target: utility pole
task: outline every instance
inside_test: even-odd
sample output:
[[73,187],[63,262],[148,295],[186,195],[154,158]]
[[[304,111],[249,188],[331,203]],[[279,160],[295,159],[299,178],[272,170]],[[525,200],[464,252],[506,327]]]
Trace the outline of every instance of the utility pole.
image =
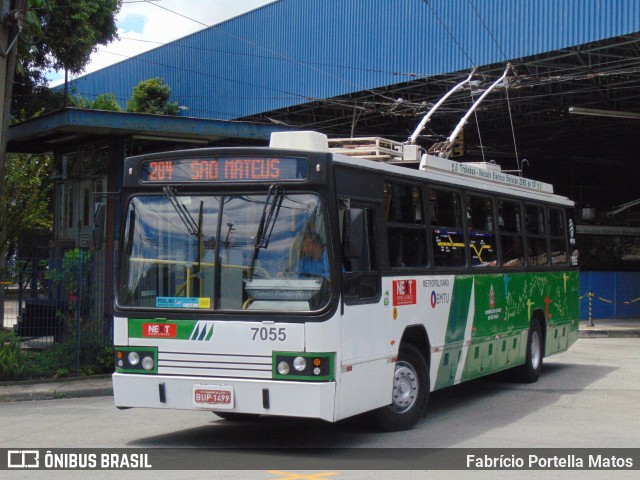
[[0,0],[0,109],[2,120],[0,127],[0,197],[2,197],[4,186],[4,177],[6,169],[6,158],[7,132],[10,121],[11,100],[17,53],[18,38],[21,28],[21,22],[26,12],[27,0]]

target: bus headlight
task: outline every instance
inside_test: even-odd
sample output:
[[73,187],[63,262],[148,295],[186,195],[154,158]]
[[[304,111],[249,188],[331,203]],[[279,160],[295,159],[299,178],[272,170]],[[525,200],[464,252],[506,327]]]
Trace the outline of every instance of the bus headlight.
[[115,346],[115,371],[118,373],[134,373],[153,374],[157,373],[158,368],[157,363],[158,354],[157,347],[141,347],[131,346],[121,347]]
[[272,374],[274,379],[304,381],[332,381],[335,379],[334,368],[335,353],[295,352],[273,352],[272,365]]
[[130,351],[128,355],[128,361],[131,366],[135,366],[139,364],[140,358],[138,353],[134,351]]
[[293,361],[293,366],[296,371],[301,372],[305,370],[307,363],[304,357],[297,356]]
[[290,369],[288,363],[285,361],[280,361],[277,366],[277,370],[280,375],[286,375],[289,373]]
[[145,356],[142,361],[142,367],[146,370],[148,371],[153,369],[154,367],[154,360],[152,356]]

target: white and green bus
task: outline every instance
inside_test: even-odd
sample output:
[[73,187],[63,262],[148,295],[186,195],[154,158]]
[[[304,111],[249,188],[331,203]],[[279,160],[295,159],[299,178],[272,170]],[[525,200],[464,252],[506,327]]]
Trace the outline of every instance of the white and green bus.
[[410,429],[425,413],[430,392],[506,369],[525,382],[536,382],[546,356],[566,350],[578,337],[578,273],[570,261],[574,248],[573,202],[554,193],[551,185],[504,173],[492,164],[465,164],[421,152],[419,148],[376,138],[344,141],[332,150],[325,136],[312,132],[274,133],[270,147],[208,148],[131,157],[125,161],[121,242],[114,329],[116,363],[113,378],[115,405],[121,408],[140,407],[209,410],[224,418],[245,419],[266,415],[314,418],[335,422],[367,411],[383,430]]

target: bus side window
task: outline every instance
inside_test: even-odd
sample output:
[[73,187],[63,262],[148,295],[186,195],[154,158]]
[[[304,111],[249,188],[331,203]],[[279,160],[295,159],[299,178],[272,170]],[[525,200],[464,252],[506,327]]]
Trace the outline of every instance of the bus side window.
[[466,195],[467,217],[467,224],[469,239],[468,247],[472,266],[479,267],[496,266],[496,250],[493,214],[493,202],[491,198],[482,196],[472,195]]
[[343,232],[343,251],[346,250],[347,240],[346,236],[354,235],[357,230],[359,236],[362,231],[362,238],[357,238],[356,240],[360,247],[359,255],[355,256],[349,255],[344,255],[343,262],[345,271],[350,272],[368,272],[373,270],[373,260],[372,249],[370,243],[372,236],[370,231],[371,227],[371,211],[368,209],[359,209],[362,216],[362,230],[354,227],[351,232]]
[[548,261],[546,225],[543,206],[525,204],[525,220],[527,237],[528,253],[528,261],[529,265],[547,265]]
[[446,190],[429,189],[429,206],[430,212],[431,234],[433,245],[434,261],[435,267],[462,267],[466,265],[465,254],[464,231],[462,221],[462,205],[460,193]]
[[393,183],[385,183],[385,210],[387,225],[387,235],[388,257],[390,266],[399,268],[408,267],[420,267],[427,266],[427,230],[424,220],[421,190],[418,187]]
[[344,298],[346,304],[358,304],[378,301],[380,294],[380,279],[377,270],[376,260],[374,252],[374,219],[373,210],[369,208],[356,209],[355,207],[351,210],[359,210],[361,215],[362,228],[348,228],[347,214],[350,210],[343,210],[342,215],[342,240],[343,252],[348,253],[349,248],[347,244],[349,235],[361,234],[363,238],[356,238],[354,243],[358,243],[358,248],[353,250],[349,255],[343,255],[344,274],[343,278]]
[[521,267],[525,265],[524,242],[522,226],[522,221],[521,208],[518,202],[503,200],[498,200],[498,218],[500,237],[502,260],[502,266],[510,268]]
[[549,208],[549,228],[551,257],[551,263],[554,265],[566,265],[568,260],[566,240],[566,235],[564,215],[563,210],[555,208]]

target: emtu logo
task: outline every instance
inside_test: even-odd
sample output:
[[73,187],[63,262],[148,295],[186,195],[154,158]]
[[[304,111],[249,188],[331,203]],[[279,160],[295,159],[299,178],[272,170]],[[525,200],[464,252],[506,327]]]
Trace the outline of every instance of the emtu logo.
[[8,450],[7,455],[7,468],[39,468],[39,450]]
[[450,303],[451,299],[451,297],[450,293],[436,293],[436,291],[432,291],[430,298],[431,307],[434,308],[438,305],[442,304],[446,304]]

